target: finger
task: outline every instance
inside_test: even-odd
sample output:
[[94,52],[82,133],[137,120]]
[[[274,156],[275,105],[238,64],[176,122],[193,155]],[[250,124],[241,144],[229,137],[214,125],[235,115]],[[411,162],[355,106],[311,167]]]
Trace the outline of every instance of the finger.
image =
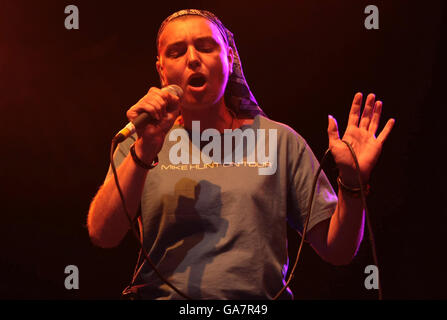
[[359,92],[355,94],[352,105],[350,111],[348,121],[348,125],[351,125],[358,126],[358,122],[359,120],[361,107],[362,99],[362,94],[363,93]]
[[369,126],[368,131],[374,135],[375,135],[379,125],[382,108],[383,103],[381,101],[377,101],[375,104],[374,110],[370,125]]
[[395,123],[395,119],[389,119],[382,131],[377,138],[378,141],[382,144],[384,143],[392,129]]
[[181,98],[178,96],[174,94],[170,93],[169,92],[168,100],[169,98],[169,103],[172,103],[177,104],[180,100]]
[[144,112],[146,112],[150,114],[154,119],[160,120],[162,119],[161,112],[161,107],[156,101],[152,100],[151,102],[143,101],[141,102],[141,106],[144,107]]
[[162,97],[157,94],[154,94],[149,97],[148,97],[146,101],[151,104],[153,104],[156,108],[158,115],[159,113],[160,118],[162,118],[166,112],[166,109],[167,103]]
[[362,116],[360,120],[359,128],[362,128],[368,130],[371,120],[372,115],[374,110],[375,99],[375,95],[373,94],[369,94],[366,100],[365,107],[363,111]]
[[144,112],[149,112],[146,108],[145,104],[143,104],[142,100],[140,100],[128,110],[126,114],[129,120],[129,121],[133,121],[138,115]]
[[151,115],[152,119],[161,120],[161,110],[160,112],[161,107],[156,100],[152,99],[153,100],[148,101],[143,98],[134,106],[129,110],[129,112],[134,118],[138,116],[140,114],[144,112],[145,112]]
[[165,101],[166,101],[167,105],[167,112],[169,112],[176,111],[178,108],[178,104],[180,100],[180,98],[176,95],[168,91],[162,91],[162,96]]
[[328,115],[328,130],[327,128],[328,133],[329,143],[330,145],[334,142],[340,139],[339,137],[338,126],[336,119],[330,115]]
[[156,99],[159,104],[163,107],[164,107],[165,109],[169,102],[169,100],[166,90],[160,89],[156,87],[152,87],[149,92],[146,96],[149,99]]
[[151,87],[148,91],[146,95],[153,93],[157,93],[161,91],[161,89],[156,87]]

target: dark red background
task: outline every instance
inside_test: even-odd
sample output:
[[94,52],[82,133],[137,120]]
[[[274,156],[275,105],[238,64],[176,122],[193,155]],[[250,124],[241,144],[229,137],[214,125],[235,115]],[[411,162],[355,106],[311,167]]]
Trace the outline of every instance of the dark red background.
[[[444,178],[445,112],[445,8],[441,1],[422,2],[394,1],[261,1],[249,4],[244,1],[169,1],[169,5],[147,1],[9,1],[0,3],[0,27],[1,195],[0,299],[116,299],[131,277],[138,247],[130,236],[118,248],[105,250],[91,246],[85,226],[89,203],[106,175],[110,140],[114,133],[128,122],[124,112],[159,81],[155,68],[155,37],[160,22],[172,12],[184,8],[203,8],[214,12],[234,34],[247,79],[256,98],[269,117],[294,127],[307,141],[320,158],[327,147],[327,114],[335,115],[342,131],[345,127],[349,108],[355,92],[374,93],[384,102],[383,123],[392,116],[397,122],[371,180],[372,192],[368,200],[377,247],[385,299],[446,299],[445,234],[446,219]],[[351,266],[335,267],[324,263],[309,247],[305,248],[292,287],[297,299],[375,299],[378,293],[364,289],[364,267],[373,263],[366,233],[361,248]],[[64,286],[64,267],[70,264],[78,265],[80,273],[80,289],[68,291]],[[378,6],[380,14],[380,30],[365,30],[363,9],[369,4]],[[80,30],[66,30],[64,8],[70,4],[78,5],[80,13]],[[291,232],[289,243],[292,261],[299,238]],[[331,163],[325,170],[332,179],[337,175]]]

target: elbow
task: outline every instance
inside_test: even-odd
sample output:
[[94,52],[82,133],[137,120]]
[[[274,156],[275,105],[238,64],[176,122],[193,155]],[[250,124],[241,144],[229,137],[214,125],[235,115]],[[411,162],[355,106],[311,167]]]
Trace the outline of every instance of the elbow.
[[349,258],[345,259],[335,259],[327,262],[335,266],[345,266],[349,265],[352,261],[352,258]]
[[345,266],[350,264],[355,256],[355,253],[351,254],[349,252],[343,251],[339,251],[329,250],[329,248],[325,248],[327,249],[323,251],[321,249],[318,253],[321,258],[326,262],[332,265],[337,266]]
[[104,226],[101,226],[94,223],[91,218],[91,216],[89,213],[89,217],[87,223],[88,234],[91,242],[93,245],[98,247],[107,249],[116,247],[120,244],[120,240],[117,239],[113,237],[107,236],[106,232],[105,234]]
[[339,254],[328,257],[323,257],[324,260],[332,265],[337,266],[346,266],[350,264],[354,258],[355,256],[355,254],[351,255],[345,254]]
[[111,241],[100,236],[96,233],[92,232],[89,230],[89,237],[91,242],[94,246],[106,249],[108,249],[116,247],[119,245],[119,242],[113,241]]

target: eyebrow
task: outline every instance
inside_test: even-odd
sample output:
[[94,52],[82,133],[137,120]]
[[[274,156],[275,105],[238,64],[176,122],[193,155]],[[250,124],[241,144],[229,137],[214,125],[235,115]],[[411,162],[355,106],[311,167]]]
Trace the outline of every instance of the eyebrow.
[[[209,36],[203,36],[205,37],[201,37],[194,39],[194,43],[198,42],[209,41],[213,42],[214,44],[218,44],[218,42],[213,37]],[[172,48],[174,48],[181,45],[185,43],[185,41],[178,41],[167,45],[166,48],[166,50],[168,50]]]

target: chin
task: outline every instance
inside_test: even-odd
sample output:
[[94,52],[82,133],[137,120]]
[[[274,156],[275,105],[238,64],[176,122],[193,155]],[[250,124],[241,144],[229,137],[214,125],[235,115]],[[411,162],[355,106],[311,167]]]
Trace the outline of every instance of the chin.
[[205,111],[209,109],[210,104],[196,103],[191,103],[189,104],[183,104],[182,106],[182,110],[189,111]]
[[204,110],[213,106],[217,105],[222,98],[223,100],[223,96],[217,98],[217,99],[214,97],[210,97],[204,96],[200,98],[202,99],[198,99],[194,97],[188,97],[184,99],[182,105],[183,109],[190,110]]

